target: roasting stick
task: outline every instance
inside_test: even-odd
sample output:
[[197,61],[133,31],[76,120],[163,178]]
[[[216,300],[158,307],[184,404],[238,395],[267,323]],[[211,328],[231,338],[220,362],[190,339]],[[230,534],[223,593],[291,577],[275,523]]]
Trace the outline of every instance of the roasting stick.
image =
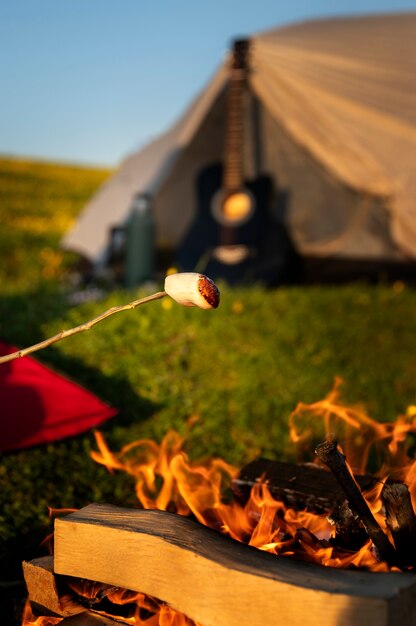
[[154,300],[160,299],[168,295],[184,306],[195,306],[205,309],[210,309],[218,307],[220,296],[219,291],[214,282],[206,276],[196,273],[176,273],[165,277],[165,290],[142,298],[123,305],[112,307],[96,317],[76,327],[61,331],[52,337],[28,347],[0,357],[0,364],[20,358],[47,347],[63,339],[88,330],[105,319],[119,312],[134,309],[141,305]]
[[81,332],[89,330],[95,325],[107,318],[122,311],[133,309],[147,302],[165,297],[166,292],[162,291],[140,299],[127,304],[113,307],[104,312],[91,320],[71,329],[61,331],[52,337],[31,346],[0,357],[0,363],[4,363],[27,355],[47,347],[61,340]]
[[320,460],[329,467],[343,489],[350,507],[360,518],[370,538],[378,551],[381,560],[387,561],[390,564],[396,561],[396,554],[394,549],[388,538],[379,525],[373,515],[358,486],[342,454],[338,449],[336,440],[329,440],[318,445],[315,451]]

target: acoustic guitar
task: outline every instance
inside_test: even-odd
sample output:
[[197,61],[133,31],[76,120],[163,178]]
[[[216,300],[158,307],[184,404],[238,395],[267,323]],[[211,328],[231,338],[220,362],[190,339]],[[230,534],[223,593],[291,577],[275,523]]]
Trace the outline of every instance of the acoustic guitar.
[[204,169],[199,175],[197,181],[197,196],[198,202],[196,216],[179,249],[179,263],[183,271],[199,271],[215,279],[221,278],[232,284],[262,280],[267,283],[273,283],[276,277],[275,254],[274,249],[281,235],[278,224],[271,209],[274,193],[272,181],[268,176],[260,176],[250,182],[244,179],[244,123],[243,104],[244,92],[247,88],[249,42],[245,40],[235,41],[229,81],[226,120],[224,159],[223,164],[214,164]]

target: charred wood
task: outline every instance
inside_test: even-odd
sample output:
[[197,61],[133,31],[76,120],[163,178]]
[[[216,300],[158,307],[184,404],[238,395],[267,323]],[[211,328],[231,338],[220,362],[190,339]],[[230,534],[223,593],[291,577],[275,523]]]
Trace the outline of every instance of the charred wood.
[[344,455],[339,451],[336,440],[330,440],[318,445],[316,449],[316,454],[323,463],[328,466],[343,490],[351,510],[357,514],[364,526],[368,535],[371,539],[379,554],[381,560],[388,562],[390,564],[396,563],[397,559],[396,553],[386,534],[383,531],[374,517],[364,497],[347,464]]
[[407,485],[399,482],[384,484],[384,486],[381,494],[386,513],[386,522],[392,534],[399,560],[402,565],[416,565],[416,516],[412,506],[411,497]]
[[[345,494],[333,474],[314,464],[299,465],[262,458],[258,458],[242,468],[238,476],[233,480],[232,487],[235,496],[244,502],[248,500],[252,487],[261,482],[265,482],[273,498],[282,501],[290,507],[296,509],[306,509],[315,513],[331,513],[345,498]],[[377,481],[374,477],[365,475],[355,477],[362,490],[367,490],[374,486]]]
[[359,550],[369,538],[362,523],[358,515],[351,510],[346,499],[328,516],[328,519],[335,529],[335,535],[331,540],[331,545],[342,550],[355,551]]

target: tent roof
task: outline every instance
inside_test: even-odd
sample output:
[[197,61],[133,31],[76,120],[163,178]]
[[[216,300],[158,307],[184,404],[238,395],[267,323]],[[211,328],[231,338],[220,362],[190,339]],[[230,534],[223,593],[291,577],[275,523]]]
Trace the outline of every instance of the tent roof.
[[[392,237],[405,254],[416,256],[416,101],[416,12],[311,21],[264,32],[253,37],[250,83],[255,94],[287,133],[333,176],[345,185],[362,193],[387,199],[391,215]],[[174,161],[193,137],[225,83],[227,72],[225,63],[199,97],[170,131],[124,162],[119,170],[91,201],[72,231],[65,238],[63,244],[93,259],[99,258],[107,244],[108,217],[113,224],[124,220],[132,198],[136,192],[154,192],[159,188]]]

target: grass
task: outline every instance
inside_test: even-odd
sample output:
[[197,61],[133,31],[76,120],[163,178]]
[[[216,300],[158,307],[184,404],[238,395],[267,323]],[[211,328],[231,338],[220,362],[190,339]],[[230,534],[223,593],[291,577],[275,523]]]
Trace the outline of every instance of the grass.
[[78,166],[65,166],[48,163],[0,158],[0,248],[2,255],[2,262],[0,266],[0,284],[5,287],[16,289],[28,288],[42,280],[57,278],[63,270],[64,256],[58,246],[59,240],[64,232],[70,227],[82,207],[95,190],[109,175],[110,171],[89,169]]
[[[187,440],[187,450],[193,458],[210,455],[220,456],[238,466],[260,454],[283,459],[292,458],[294,453],[288,441],[288,418],[298,401],[309,402],[321,399],[331,388],[336,374],[344,379],[343,395],[348,403],[363,403],[374,418],[390,421],[415,401],[416,364],[415,291],[402,283],[373,286],[368,285],[291,287],[267,291],[260,288],[232,290],[221,285],[222,303],[216,312],[183,308],[165,298],[107,320],[93,330],[66,340],[36,355],[39,360],[68,375],[120,410],[117,417],[102,428],[114,449],[142,436],[160,440],[170,427],[184,433],[189,416],[199,416]],[[0,272],[0,337],[23,347],[92,318],[110,306],[125,303],[138,297],[138,292],[115,291],[99,302],[69,308],[61,285],[67,263],[58,248],[59,238],[88,198],[109,173],[81,168],[0,160],[0,210],[7,235],[1,233],[2,262]],[[20,558],[30,558],[47,526],[48,507],[79,507],[96,500],[133,506],[135,499],[129,477],[110,474],[91,460],[88,452],[95,446],[91,432],[72,439],[37,448],[0,456],[0,557],[9,569],[16,566]]]

